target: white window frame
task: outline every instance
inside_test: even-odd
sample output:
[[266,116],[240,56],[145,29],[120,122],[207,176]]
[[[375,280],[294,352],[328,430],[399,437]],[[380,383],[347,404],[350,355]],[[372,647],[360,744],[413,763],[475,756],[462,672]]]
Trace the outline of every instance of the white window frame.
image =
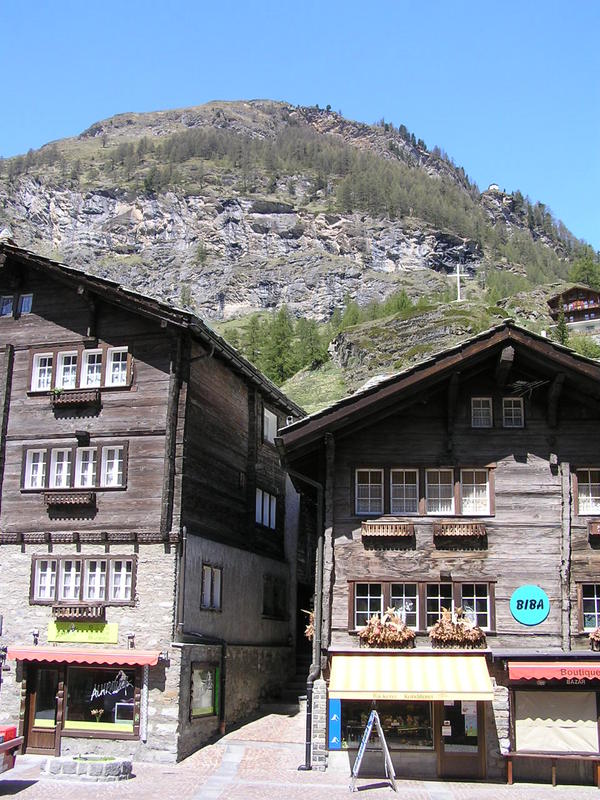
[[[77,351],[62,351],[58,353],[57,363],[56,380],[55,384],[57,389],[75,389],[77,386],[77,377],[78,355]],[[64,376],[65,358],[75,358],[73,379],[72,384],[69,381],[69,385],[65,385]],[[71,372],[74,366],[70,364],[69,371]]]
[[[583,583],[581,586],[581,618],[583,631],[590,631],[594,630],[600,626],[600,583]],[[585,608],[586,604],[586,600],[594,606],[594,610],[586,612],[588,617],[593,615],[594,619],[593,624],[586,624],[586,613]],[[585,589],[592,590],[590,597],[584,597]]]
[[[49,488],[54,489],[62,489],[71,488],[72,484],[72,472],[73,468],[72,457],[72,448],[52,448],[50,462]],[[56,472],[59,464],[63,465],[60,473]],[[67,456],[59,461],[59,454]]]
[[[589,515],[600,514],[600,468],[589,467],[584,469],[577,469],[577,511],[578,515]],[[591,481],[591,473],[597,473],[598,481]],[[585,474],[587,477],[586,481],[583,479]],[[584,492],[582,492],[582,487],[586,487]]]
[[202,566],[200,608],[204,610],[220,611],[222,607],[222,567],[215,566],[204,562]]
[[[25,293],[18,296],[18,312],[19,316],[32,314],[33,297],[33,293]],[[27,298],[29,302],[29,306],[28,310],[24,310],[24,302]]]
[[[76,461],[74,486],[77,488],[93,488],[97,487],[97,479],[98,481],[97,447],[78,447],[76,451]],[[84,465],[83,460],[84,454],[91,454],[92,458]],[[85,465],[85,473],[81,470]]]
[[[108,571],[108,560],[99,558],[90,558],[84,560],[84,573],[83,600],[87,602],[104,602],[106,599]],[[92,565],[96,567],[92,571]]]
[[[357,581],[354,586],[354,614],[353,612],[354,628],[357,629],[366,626],[373,615],[377,615],[382,616],[384,599],[383,583],[378,581],[373,582],[367,581]],[[366,600],[367,610],[358,610],[358,600]],[[366,593],[359,594],[359,586],[367,586]],[[359,614],[362,621],[366,616],[366,620],[359,622]],[[378,590],[373,587],[378,587]]]
[[[430,516],[447,516],[455,514],[454,477],[454,468],[430,468],[425,470],[425,506],[426,514]],[[449,473],[451,490],[450,496],[451,506],[449,510],[443,509],[431,509],[430,506],[434,501],[441,505],[441,500],[446,498],[441,498],[441,493],[438,489],[437,497],[432,494],[433,487],[447,486],[449,484],[441,482],[441,473]],[[435,474],[440,474],[440,480],[434,483],[430,481],[430,477]]]
[[[83,350],[80,382],[81,388],[98,388],[102,386],[104,361],[102,349]],[[88,368],[91,356],[96,356],[100,355],[100,368],[97,381],[90,382],[88,374]]]
[[[127,386],[128,366],[128,347],[114,347],[107,350],[105,382],[105,386]],[[124,379],[114,382],[112,373],[116,355],[122,356],[124,354],[125,356],[124,362],[119,358],[119,363],[124,365],[124,372],[121,368],[118,374]]]
[[265,406],[263,406],[263,441],[265,441],[274,444],[278,429],[278,419],[277,414]]
[[[125,484],[124,445],[111,445],[102,447],[101,471],[100,484],[100,488],[112,488],[123,487]],[[117,468],[117,482],[112,477],[109,481],[108,467],[109,457],[109,451],[117,451],[121,454],[119,459],[109,459],[116,461],[117,464],[120,460],[121,468],[121,479],[118,483],[118,475],[119,471]]]
[[[380,515],[384,513],[384,470],[379,468],[373,468],[365,467],[355,469],[355,514],[358,516],[363,516],[371,514],[376,514]],[[359,473],[368,473],[369,476],[368,483],[359,483]],[[375,496],[370,487],[379,487],[379,497]],[[367,492],[365,497],[360,497],[361,491],[361,487],[367,487]],[[377,482],[371,480],[371,475],[379,475],[379,481]],[[368,506],[367,508],[362,508],[361,504]]]
[[[427,630],[441,618],[441,612],[442,608],[446,608],[446,605],[449,599],[450,606],[448,609],[452,614],[454,611],[454,595],[453,584],[449,582],[428,582],[425,586],[425,622]],[[450,598],[442,597],[441,587],[448,587],[450,592]],[[432,611],[429,610],[429,601],[436,602],[436,609]],[[435,587],[437,591],[437,595],[430,591],[430,587]]]
[[[50,391],[52,387],[53,383],[54,353],[36,353],[33,358],[33,362],[31,386],[31,391]],[[47,377],[47,370],[50,370],[49,380],[40,381],[42,368],[44,371],[44,376]],[[40,363],[43,358],[50,363],[43,366]]]
[[[57,560],[49,558],[45,559],[39,559],[35,560],[34,576],[33,597],[34,601],[53,601],[56,596],[57,568]],[[42,592],[42,575],[45,575],[45,590]],[[46,569],[42,569],[42,565],[46,565]]]
[[[26,457],[24,481],[24,488],[29,489],[45,489],[47,480],[47,449],[31,449],[26,451]],[[36,460],[36,466],[41,466],[41,470],[34,483],[32,468],[34,464],[34,455],[38,455],[42,457]]]
[[[489,583],[477,581],[462,583],[460,587],[461,597],[461,607],[465,613],[465,617],[482,629],[487,631],[491,630],[491,605],[490,588]],[[481,601],[485,601],[485,610],[481,610],[477,607]],[[465,587],[473,586],[473,592],[467,595]],[[485,590],[485,594],[478,594],[478,587],[480,590],[482,586]],[[467,611],[467,603],[472,602],[472,607],[470,611]],[[485,624],[481,624],[483,620]]]
[[[502,412],[503,428],[524,428],[524,405],[523,398],[519,397],[504,397],[502,400]],[[518,409],[518,414],[515,414],[515,409]]]
[[[464,516],[473,516],[490,515],[490,482],[489,469],[485,468],[465,468],[460,470],[460,486],[461,514]],[[465,487],[473,487],[484,485],[476,481],[476,473],[481,473],[485,475],[485,499],[482,503],[478,498],[473,498],[465,497]],[[473,508],[468,509],[467,504],[473,500]],[[467,482],[471,474],[473,478],[473,482]]]
[[[390,606],[396,608],[399,613],[397,615],[408,627],[414,630],[419,630],[419,610],[420,603],[418,582],[409,582],[390,582]],[[406,605],[407,601],[414,601],[415,605],[414,610],[407,610]],[[407,614],[414,615],[414,624],[407,623]],[[407,587],[414,587],[414,594],[407,594]],[[394,592],[394,587],[402,587],[400,591]],[[402,606],[401,608],[397,605],[395,601],[400,601]]]
[[[132,558],[122,557],[124,558],[111,560],[110,566],[109,593],[108,602],[129,602],[133,599],[132,594],[134,567]],[[115,579],[118,574],[121,578],[118,588]],[[122,565],[120,570],[115,569],[117,564]],[[126,564],[130,564],[130,568],[127,570]]]
[[[418,469],[393,468],[390,471],[390,513],[400,515],[417,515],[419,512],[419,473]],[[413,498],[407,498],[406,486],[415,486],[416,495],[414,499],[414,510],[406,510],[408,499],[412,504]],[[415,476],[415,480],[414,484],[406,482],[406,475],[410,473]],[[400,494],[403,495],[399,498],[394,496],[397,488],[401,488]],[[401,483],[396,479],[401,476],[403,477]]]
[[0,297],[0,318],[4,318],[8,317],[12,318],[13,314],[14,300],[14,295],[4,295]]
[[[477,429],[488,429],[493,427],[493,406],[491,397],[480,397],[471,397],[471,427]],[[489,418],[484,418],[482,412],[486,407],[489,411]]]
[[[59,601],[71,601],[75,602],[80,599],[82,570],[82,558],[73,558],[60,561],[59,577],[58,598]],[[65,578],[67,574],[66,565],[70,564],[74,566],[69,572],[68,590],[65,593]]]
[[257,486],[256,491],[255,520],[256,523],[275,530],[277,523],[277,500],[276,496],[258,487]]

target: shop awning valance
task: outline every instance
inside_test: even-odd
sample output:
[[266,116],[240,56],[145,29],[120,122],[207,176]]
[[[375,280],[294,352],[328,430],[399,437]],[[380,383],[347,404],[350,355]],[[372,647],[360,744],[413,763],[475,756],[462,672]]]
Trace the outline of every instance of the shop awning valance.
[[329,697],[333,699],[380,700],[477,700],[487,701],[493,699],[493,690],[484,655],[388,655],[356,654],[356,655],[333,655],[329,691]]
[[571,679],[582,679],[587,680],[600,679],[600,661],[582,661],[575,662],[569,661],[560,662],[556,661],[538,662],[520,662],[516,661],[508,663],[509,675],[510,680],[529,679],[560,679],[564,680]]
[[142,666],[146,665],[153,666],[157,664],[160,656],[160,651],[128,649],[119,649],[44,647],[35,646],[29,647],[9,646],[7,652],[7,658],[17,660],[31,662],[57,663],[97,665]]

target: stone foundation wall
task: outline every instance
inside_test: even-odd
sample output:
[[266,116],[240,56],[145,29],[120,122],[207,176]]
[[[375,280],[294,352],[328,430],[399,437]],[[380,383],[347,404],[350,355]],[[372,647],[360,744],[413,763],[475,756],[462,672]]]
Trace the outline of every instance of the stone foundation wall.
[[327,741],[327,685],[324,679],[319,679],[314,682],[312,702],[312,767],[323,772],[327,767],[328,754]]

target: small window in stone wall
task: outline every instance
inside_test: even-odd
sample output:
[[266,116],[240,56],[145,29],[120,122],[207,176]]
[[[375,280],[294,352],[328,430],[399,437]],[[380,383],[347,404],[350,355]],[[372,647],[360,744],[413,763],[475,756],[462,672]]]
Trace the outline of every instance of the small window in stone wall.
[[285,579],[277,576],[269,575],[265,575],[263,581],[263,616],[283,620],[287,618],[287,591]]
[[190,719],[194,719],[215,716],[219,713],[219,687],[220,671],[218,666],[203,663],[193,662],[191,666],[190,693]]

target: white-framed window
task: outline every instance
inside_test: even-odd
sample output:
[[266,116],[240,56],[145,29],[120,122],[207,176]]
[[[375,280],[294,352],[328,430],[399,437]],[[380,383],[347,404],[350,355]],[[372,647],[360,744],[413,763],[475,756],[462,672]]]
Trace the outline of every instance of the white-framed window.
[[577,471],[578,509],[578,513],[582,515],[589,514],[600,514],[600,469],[583,469]]
[[490,617],[490,605],[489,584],[485,583],[463,583],[461,587],[461,604],[466,617],[473,623],[485,630],[489,630],[491,626]]
[[24,487],[28,489],[41,489],[45,487],[46,483],[46,460],[47,450],[28,450],[26,456],[26,460],[24,482]]
[[63,389],[72,389],[76,388],[77,370],[77,352],[61,352],[58,356],[58,360],[56,380],[56,387]]
[[272,529],[276,529],[276,497],[268,492],[257,487],[256,492],[256,504],[255,519],[256,523]]
[[43,353],[34,355],[33,363],[31,391],[47,391],[51,389],[52,385],[53,357],[53,353]]
[[71,486],[72,453],[71,449],[60,449],[56,448],[51,450],[50,484],[50,488],[67,488]]
[[26,315],[31,313],[32,309],[32,304],[33,294],[28,293],[20,295],[18,303],[18,309],[19,315]]
[[398,616],[402,619],[407,626],[414,629],[418,629],[418,613],[419,609],[418,596],[418,587],[416,583],[392,583],[390,589],[390,606],[395,608]]
[[75,486],[78,488],[95,487],[97,483],[97,448],[93,447],[78,448],[76,452],[76,463]]
[[383,469],[357,469],[355,475],[356,514],[383,514]]
[[461,511],[463,515],[486,515],[490,513],[489,483],[489,474],[487,469],[461,469]]
[[392,469],[390,472],[390,498],[391,505],[390,510],[392,514],[418,514],[418,471],[414,469]]
[[133,563],[131,559],[116,559],[111,562],[110,577],[110,594],[109,599],[112,601],[130,601],[132,598],[132,587]]
[[425,474],[426,486],[426,513],[434,515],[439,514],[454,514],[454,478],[452,469],[428,469]]
[[492,408],[492,397],[473,397],[471,400],[471,426],[474,428],[491,428],[493,423]]
[[59,600],[78,600],[80,596],[81,568],[81,559],[65,559],[60,561],[60,575]]
[[213,566],[208,564],[202,564],[202,570],[201,593],[201,609],[217,610],[221,610],[222,568]]
[[56,593],[57,561],[54,559],[40,559],[35,562],[33,596],[34,600],[45,601],[55,599]]
[[453,588],[451,583],[428,583],[426,587],[426,626],[428,628],[435,624],[442,616],[442,608],[452,612],[453,610]]
[[502,402],[503,422],[503,428],[520,428],[524,427],[524,411],[523,398],[518,397],[514,398],[503,398]]
[[114,487],[123,486],[123,481],[124,473],[123,469],[124,461],[123,453],[124,449],[122,445],[114,447],[106,447],[102,448],[102,459],[101,486],[106,487]]
[[126,386],[127,381],[128,352],[127,348],[109,348],[108,355],[106,377],[106,386]]
[[86,559],[84,573],[85,577],[83,599],[87,601],[100,601],[105,599],[106,595],[106,585],[107,561],[102,559]]
[[278,419],[276,414],[266,407],[263,407],[263,440],[272,443],[274,443],[278,428]]
[[6,295],[0,297],[0,317],[12,317],[13,311],[13,295]]
[[583,623],[583,630],[588,631],[593,630],[600,627],[600,584],[582,584],[581,589],[581,597],[582,607],[581,612]]
[[356,583],[355,588],[354,622],[355,628],[366,626],[373,615],[381,615],[383,608],[383,595],[381,583]]
[[102,383],[102,350],[85,350],[83,353],[83,361],[81,377],[81,386],[89,388],[100,387]]

